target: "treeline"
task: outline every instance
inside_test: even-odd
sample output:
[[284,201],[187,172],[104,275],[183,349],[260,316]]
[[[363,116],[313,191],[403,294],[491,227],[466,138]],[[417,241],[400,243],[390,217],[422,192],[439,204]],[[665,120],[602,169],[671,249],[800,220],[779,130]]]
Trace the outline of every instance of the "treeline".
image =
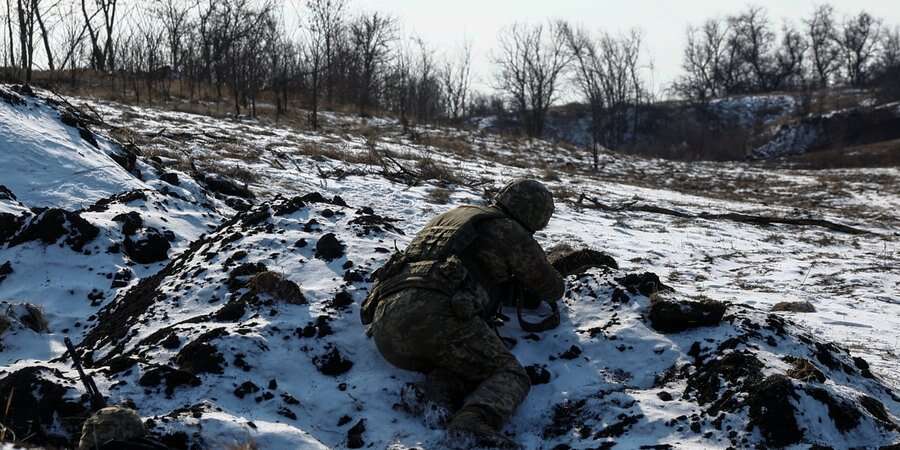
[[839,86],[859,88],[877,86],[898,94],[896,83],[900,83],[900,27],[889,27],[865,11],[841,18],[831,4],[816,7],[810,16],[797,24],[785,20],[778,28],[761,7],[749,7],[736,15],[710,19],[698,26],[690,26],[683,61],[684,75],[673,84],[673,91],[686,99],[704,100],[729,95],[817,89]]
[[[362,114],[392,114],[404,122],[462,122],[470,117],[494,114],[514,116],[528,136],[543,136],[550,110],[562,98],[576,98],[590,110],[592,147],[625,148],[636,143],[637,131],[650,125],[640,108],[655,101],[646,80],[652,68],[638,29],[618,34],[582,28],[560,20],[538,24],[514,24],[502,30],[492,54],[493,92],[488,94],[473,91],[472,43],[462,41],[457,49],[435,49],[420,38],[405,36],[397,18],[381,12],[361,12],[351,8],[350,0],[298,0],[289,4],[278,0],[7,0],[0,42],[0,59],[5,79],[31,83],[37,70],[43,81],[74,84],[87,81],[108,83],[107,88],[143,103],[174,97],[228,103],[235,113],[256,116],[260,102],[272,103],[278,117],[293,109],[306,112],[309,125],[318,127],[321,108],[351,109]],[[688,29],[682,76],[668,89],[672,95],[701,102],[721,96],[844,86],[895,86],[900,78],[900,29],[888,27],[867,13],[839,17],[832,7],[824,4],[799,24],[785,22],[777,26],[761,8],[749,7],[735,15],[712,19]]]
[[317,127],[320,105],[353,106],[359,113],[392,113],[404,120],[432,121],[438,118],[461,119],[480,101],[471,94],[471,44],[462,43],[459,49],[440,54],[419,38],[402,37],[397,19],[381,12],[352,12],[348,0],[311,0],[288,4],[274,0],[152,0],[143,2],[120,0],[18,0],[6,2],[5,29],[0,45],[6,79],[32,83],[36,68],[55,82],[74,82],[93,73],[140,102],[153,100],[155,96],[181,96],[196,100],[211,90],[216,101],[230,101],[235,113],[255,116],[261,95],[274,102],[276,114],[284,114],[293,103],[309,111],[309,123]]

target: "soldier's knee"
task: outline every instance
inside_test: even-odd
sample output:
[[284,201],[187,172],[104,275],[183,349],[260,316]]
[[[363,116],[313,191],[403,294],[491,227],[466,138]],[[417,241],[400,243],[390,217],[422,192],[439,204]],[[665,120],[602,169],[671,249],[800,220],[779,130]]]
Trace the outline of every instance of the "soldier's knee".
[[513,357],[511,362],[506,364],[503,369],[505,371],[514,377],[517,383],[527,392],[530,390],[531,385],[530,378],[524,367]]

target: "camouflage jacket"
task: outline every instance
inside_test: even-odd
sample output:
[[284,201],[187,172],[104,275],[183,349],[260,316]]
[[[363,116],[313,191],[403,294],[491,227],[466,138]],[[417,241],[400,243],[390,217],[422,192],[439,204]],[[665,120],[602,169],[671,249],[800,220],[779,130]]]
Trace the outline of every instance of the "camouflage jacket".
[[533,295],[548,300],[556,300],[564,294],[564,280],[548,261],[546,255],[531,233],[520,224],[497,209],[473,206],[462,206],[447,212],[433,219],[419,232],[405,252],[394,255],[385,267],[375,273],[376,282],[361,311],[363,324],[372,322],[374,310],[381,298],[409,287],[439,291],[451,296],[458,290],[487,292],[486,298],[480,308],[484,314],[492,313],[509,292],[508,285],[513,281]]

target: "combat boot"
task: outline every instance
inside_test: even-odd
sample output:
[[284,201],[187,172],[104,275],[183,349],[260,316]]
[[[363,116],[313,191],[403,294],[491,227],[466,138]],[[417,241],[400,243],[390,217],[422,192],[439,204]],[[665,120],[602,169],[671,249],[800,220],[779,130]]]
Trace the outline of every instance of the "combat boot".
[[455,415],[447,426],[447,432],[449,438],[460,443],[465,443],[477,447],[517,450],[522,449],[517,443],[502,434],[489,425],[484,413],[474,408],[464,408]]

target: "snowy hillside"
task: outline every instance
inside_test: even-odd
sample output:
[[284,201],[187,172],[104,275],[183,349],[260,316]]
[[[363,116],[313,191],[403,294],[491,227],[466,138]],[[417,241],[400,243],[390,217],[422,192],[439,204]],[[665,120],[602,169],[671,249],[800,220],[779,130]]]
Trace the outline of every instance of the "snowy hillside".
[[[604,154],[600,174],[583,172],[588,156],[540,141],[511,140],[487,134],[422,127],[406,133],[393,121],[329,115],[325,131],[315,132],[249,120],[225,119],[73,99],[97,112],[79,121],[62,120],[68,107],[3,87],[0,115],[0,300],[7,302],[0,352],[0,403],[15,391],[6,425],[25,443],[69,445],[89,406],[61,341],[70,335],[109,402],[132,404],[155,435],[174,448],[220,448],[253,441],[262,449],[326,448],[433,449],[448,447],[442,431],[406,411],[398,392],[422,376],[394,368],[382,359],[359,323],[359,306],[370,285],[368,277],[434,215],[461,203],[478,203],[507,180],[525,176],[543,179],[557,195],[557,215],[538,239],[547,248],[562,243],[602,250],[616,260],[620,268],[597,267],[568,278],[560,328],[543,334],[522,333],[513,319],[500,332],[518,341],[513,351],[530,372],[534,388],[504,432],[528,449],[789,447],[876,448],[900,443],[900,354],[900,237],[898,169],[795,172],[747,164],[674,163]],[[665,325],[681,309],[660,310],[658,305],[704,305],[725,302],[724,318],[716,325],[675,329]],[[668,287],[654,307],[643,286],[651,271]],[[795,223],[763,226],[745,217],[789,218]],[[127,151],[105,133],[135,140]]]

